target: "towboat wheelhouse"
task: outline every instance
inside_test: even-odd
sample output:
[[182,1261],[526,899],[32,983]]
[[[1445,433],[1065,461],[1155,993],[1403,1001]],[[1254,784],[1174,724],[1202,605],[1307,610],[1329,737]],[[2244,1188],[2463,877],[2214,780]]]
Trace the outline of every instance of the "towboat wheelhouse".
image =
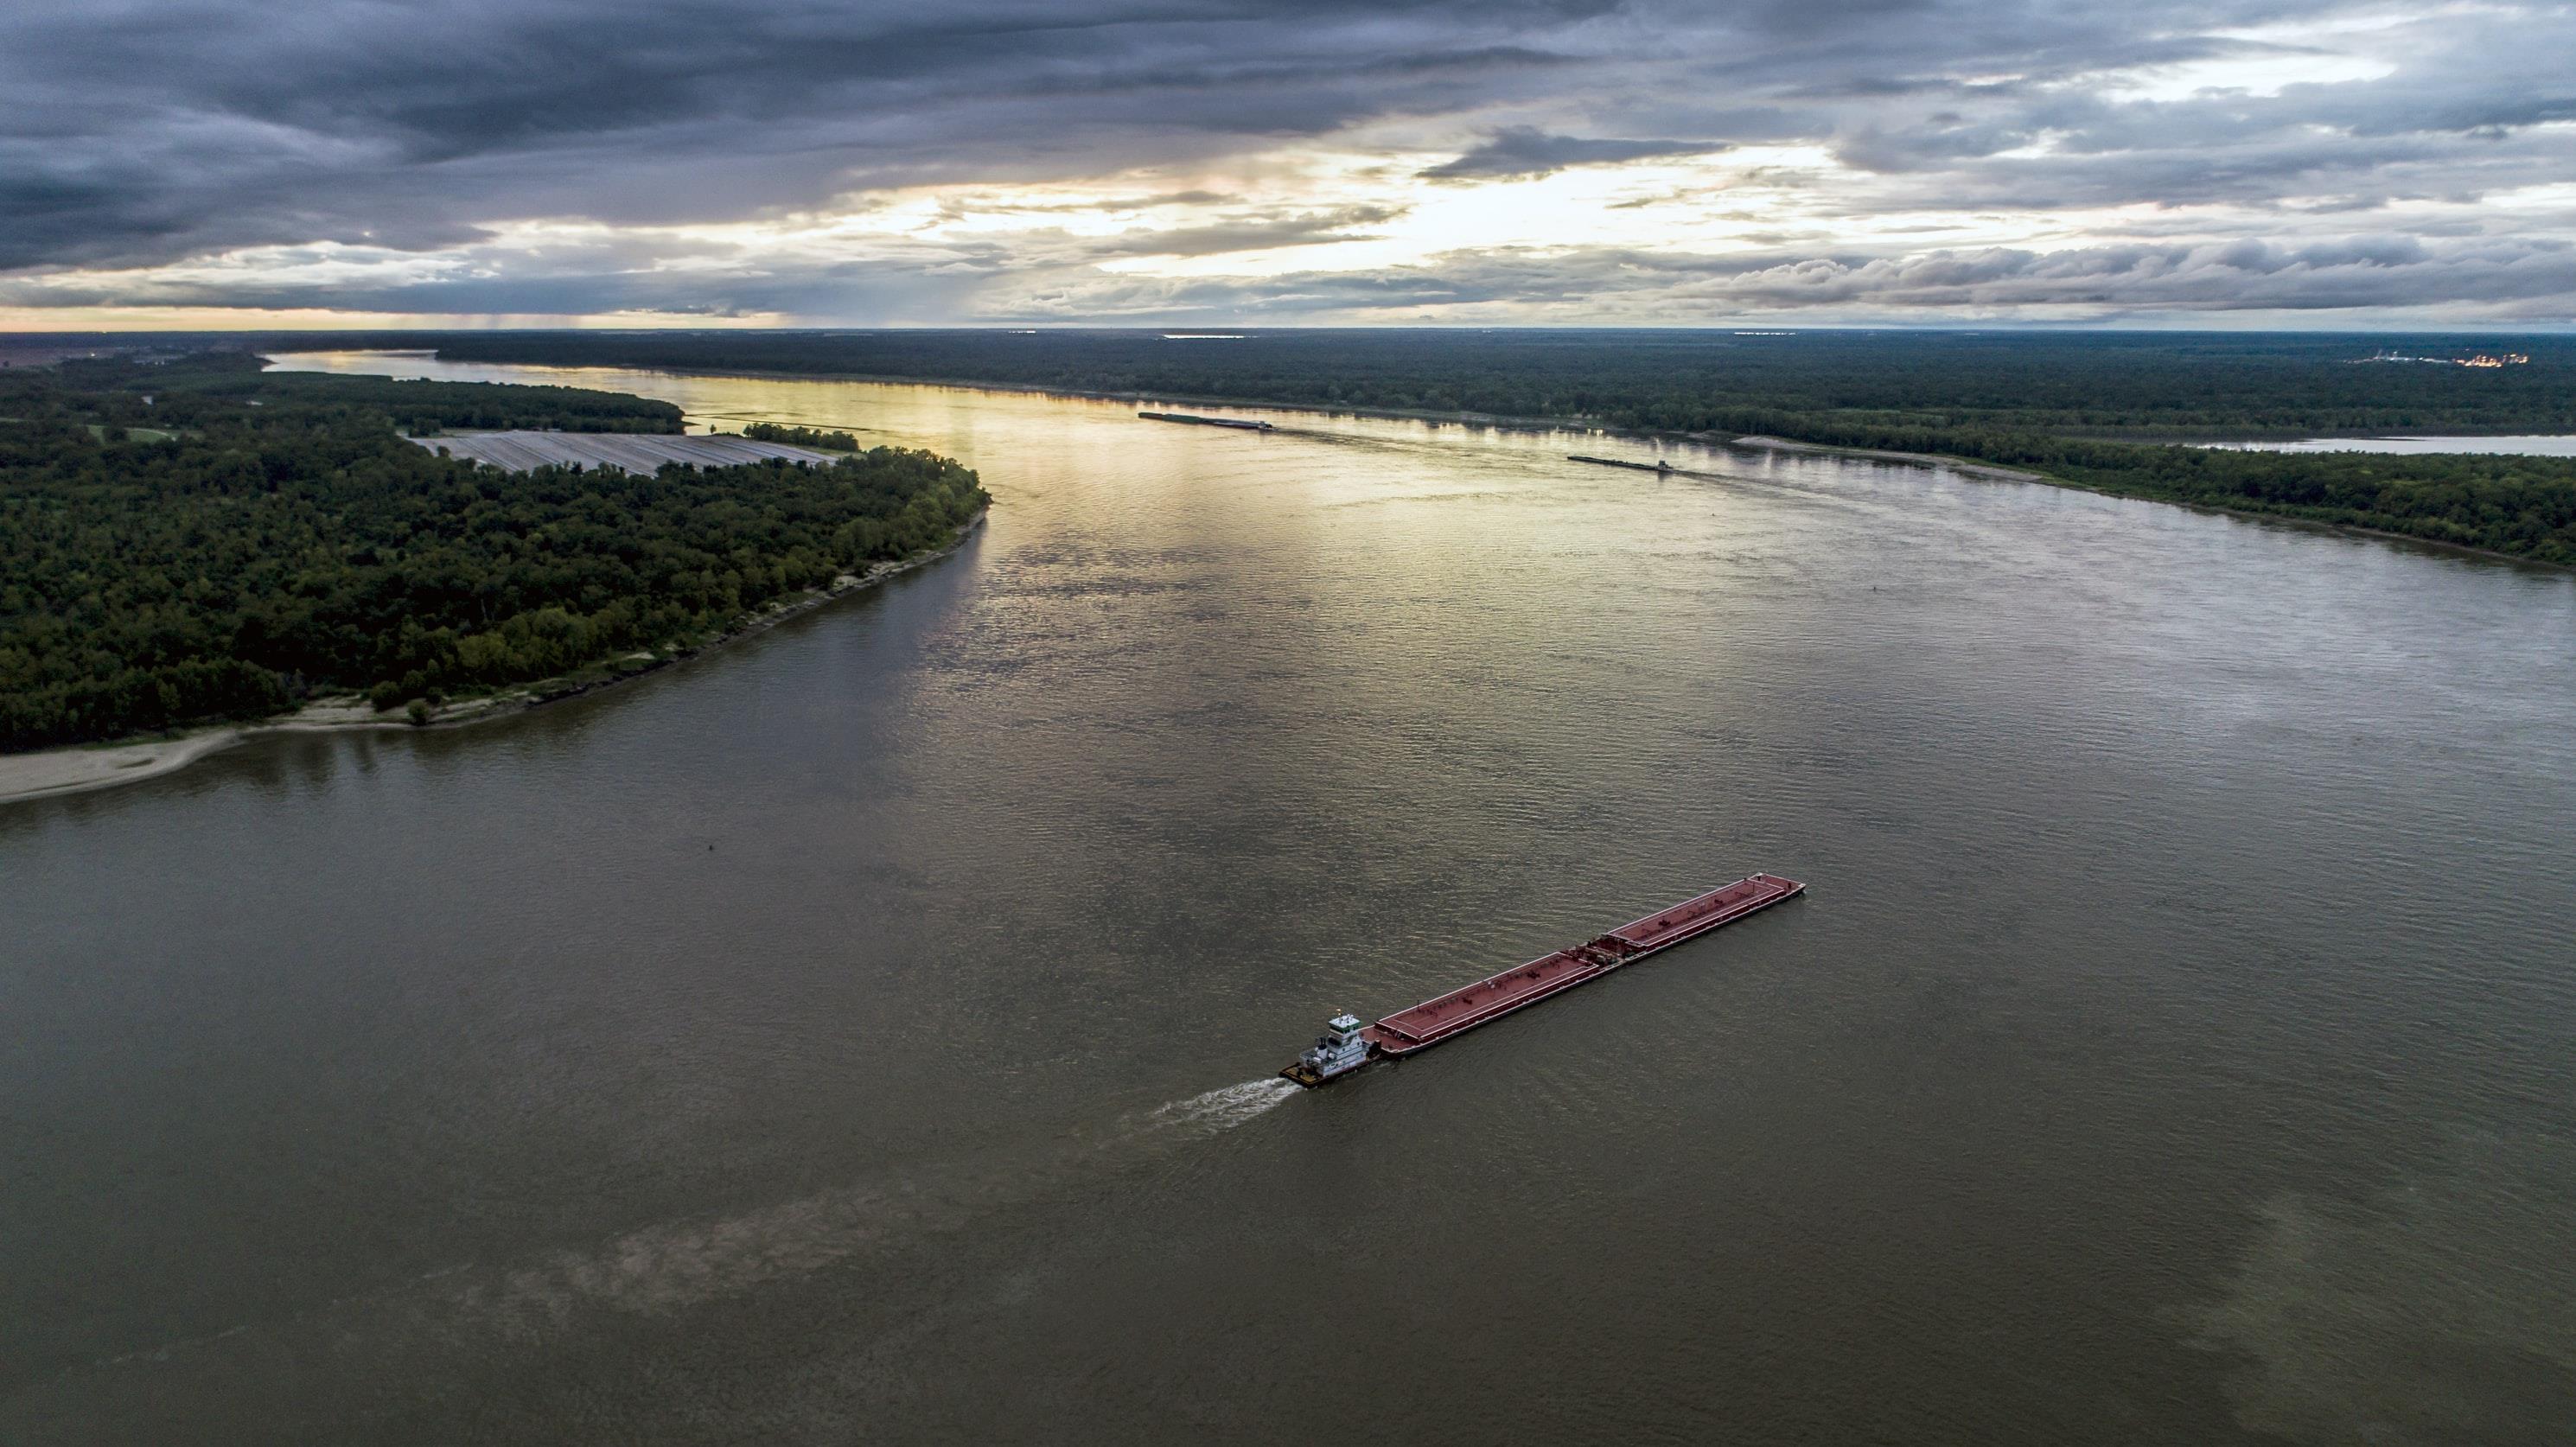
[[1326,1033],[1318,1037],[1315,1046],[1301,1053],[1296,1062],[1280,1073],[1302,1085],[1312,1086],[1359,1067],[1368,1060],[1369,1047],[1362,1035],[1363,1023],[1357,1016],[1344,1012],[1327,1021]]

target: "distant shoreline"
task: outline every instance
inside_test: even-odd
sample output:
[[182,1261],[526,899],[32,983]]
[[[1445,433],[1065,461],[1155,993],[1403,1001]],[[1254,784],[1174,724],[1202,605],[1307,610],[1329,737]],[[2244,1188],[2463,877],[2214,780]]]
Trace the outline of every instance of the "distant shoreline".
[[[1942,468],[1987,480],[2022,482],[2189,509],[2196,512],[2404,544],[2455,557],[2474,557],[2564,573],[2576,566],[2365,526],[2130,492],[2055,476],[1937,454],[1833,446],[1763,436],[1616,427],[1583,418],[1514,416],[1476,412],[1374,407],[1352,404],[1329,407],[1161,391],[1104,391],[1013,383],[842,373],[777,372],[752,369],[700,369],[635,365],[573,366],[543,363],[459,361],[455,365],[511,366],[563,372],[614,371],[687,377],[867,384],[1010,393],[1127,403],[1154,401],[1320,416],[1339,416],[1452,423],[1516,431],[1578,431],[1653,441],[1676,440],[1700,444],[1859,457],[1907,465]],[[2306,438],[2362,440],[2387,436],[2384,432],[2333,434],[2309,432]],[[2517,431],[2501,430],[2470,435],[2513,436]],[[2199,445],[2166,441],[2146,445]],[[338,348],[342,352],[386,349]]]
[[944,558],[961,548],[986,521],[989,508],[979,510],[945,545],[901,560],[877,563],[863,574],[847,575],[830,586],[746,615],[704,642],[609,677],[580,680],[568,675],[515,685],[501,692],[442,705],[425,725],[414,725],[397,713],[375,710],[354,693],[318,700],[290,713],[254,722],[214,725],[162,736],[74,745],[0,756],[0,805],[79,794],[167,776],[204,758],[256,738],[284,734],[454,728],[515,716],[534,708],[616,686],[737,641]]
[[[340,346],[286,349],[273,347],[259,354],[266,358],[333,353],[427,356],[453,365],[527,368],[562,372],[617,371],[685,377],[870,384],[1013,393],[1126,403],[1159,400],[1197,405],[1319,415],[1447,422],[1524,431],[1572,430],[1640,438],[1712,441],[1714,433],[1620,427],[1589,418],[1371,406],[1351,403],[1324,405],[1156,390],[1097,390],[1027,383],[841,372],[793,372],[746,368],[714,369],[619,363],[577,364],[439,358],[435,348],[401,349]],[[2069,440],[2129,443],[2142,446],[2218,446],[2254,442],[2407,440],[2423,434],[2373,430],[2273,428],[2205,428],[2131,433],[2078,431],[2061,434]],[[1748,445],[1878,456],[1892,460],[1925,460],[1945,466],[1992,467],[1943,455],[1841,447],[1749,436],[1738,439]],[[2444,434],[2462,437],[2507,437],[2543,434],[2519,424],[2484,429],[2458,428]],[[2053,485],[2082,486],[2032,472],[2025,477]]]
[[[1758,434],[1729,434],[1617,427],[1577,418],[1516,417],[1493,414],[1357,406],[1324,407],[1163,392],[1109,392],[1010,384],[843,375],[709,371],[655,367],[627,367],[622,370],[684,376],[849,382],[1007,392],[1121,402],[1153,400],[1286,413],[1455,423],[1515,431],[1577,431],[1649,441],[1685,441],[1705,446],[1839,456],[1944,470],[1987,481],[2016,482],[2082,491],[2099,496],[2184,508],[2199,513],[2395,543],[2456,557],[2471,557],[2564,573],[2576,566],[2365,526],[2119,490],[2077,480],[1941,454],[1808,443]],[[2350,434],[2353,441],[2386,434]],[[2503,432],[2459,435],[2523,435]]]
[[1935,454],[1841,447],[1755,435],[1728,437],[1713,433],[1626,428],[1577,417],[1515,416],[1480,412],[1378,407],[1356,404],[1322,406],[1161,391],[1076,389],[1035,384],[899,377],[857,373],[804,373],[741,369],[700,369],[631,365],[582,366],[541,363],[457,361],[455,365],[524,367],[563,372],[619,371],[680,377],[927,387],[1126,403],[1168,401],[1193,405],[1330,417],[1338,416],[1435,422],[1529,432],[1572,431],[1649,440],[1670,440],[1753,449],[1845,455],[1952,469],[1996,479],[2081,487],[2041,474]]

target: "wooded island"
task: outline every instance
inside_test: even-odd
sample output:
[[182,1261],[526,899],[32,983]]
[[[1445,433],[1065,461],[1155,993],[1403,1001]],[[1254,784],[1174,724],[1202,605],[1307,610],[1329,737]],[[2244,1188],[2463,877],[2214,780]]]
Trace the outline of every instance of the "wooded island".
[[[1571,422],[1723,439],[1753,433],[1819,445],[1945,455],[2018,468],[2105,492],[2365,528],[2558,564],[2576,564],[2576,459],[2482,454],[2271,453],[2172,445],[2181,440],[2406,434],[2576,433],[2576,338],[2288,334],[1830,331],[1744,335],[1722,330],[1288,329],[1177,343],[1153,332],[1070,329],[1028,333],[956,331],[441,334],[429,339],[444,359],[1010,385],[1096,394]],[[2495,368],[2444,364],[2502,352],[2523,360]],[[419,347],[426,339],[407,333],[375,343]],[[368,344],[343,333],[331,347]]]
[[210,720],[267,718],[322,695],[361,693],[380,710],[437,703],[587,668],[640,669],[728,629],[749,612],[953,540],[989,500],[972,471],[928,452],[881,447],[826,465],[767,464],[634,474],[549,467],[517,475],[437,456],[398,433],[455,426],[677,433],[681,414],[667,402],[575,389],[262,372],[256,357],[218,354],[164,362],[84,361],[0,374],[0,751],[101,740]]

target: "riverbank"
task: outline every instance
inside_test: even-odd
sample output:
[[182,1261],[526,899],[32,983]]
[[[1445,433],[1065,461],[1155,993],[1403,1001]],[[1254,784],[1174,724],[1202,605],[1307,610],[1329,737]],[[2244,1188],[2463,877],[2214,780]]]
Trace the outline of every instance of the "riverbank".
[[2447,555],[2504,561],[2561,571],[2576,565],[2364,524],[2302,516],[2293,512],[2179,496],[2151,487],[2117,485],[1933,453],[1812,443],[1761,434],[1620,427],[1580,416],[1518,415],[1343,404],[1324,406],[1162,390],[1102,390],[945,377],[637,365],[513,362],[500,365],[548,371],[618,370],[671,376],[826,384],[847,383],[1025,395],[1130,404],[1163,403],[1325,417],[1372,418],[1528,432],[1571,431],[1651,442],[1671,442],[1846,457],[1946,470],[1984,480],[2038,484],[2187,508],[2198,512],[2279,523],[2416,546]]
[[[954,378],[939,379],[855,373],[812,373],[749,369],[702,369],[635,365],[618,370],[683,377],[722,378],[830,384],[851,383],[992,392],[1128,404],[1159,402],[1324,417],[1349,417],[1482,427],[1521,432],[1577,432],[1647,441],[1685,441],[1697,444],[1858,457],[1947,469],[1991,479],[2082,487],[2058,478],[1944,455],[1814,444],[1767,436],[1627,428],[1577,416],[1527,416],[1349,404],[1322,406],[1165,391],[1083,389]],[[554,372],[601,369],[540,363],[510,363]]]
[[1689,434],[1695,439],[1734,447],[1837,456],[1886,461],[1908,465],[1940,467],[1963,474],[1992,480],[2037,483],[2064,486],[2082,486],[2035,472],[1975,462],[1947,455],[1813,444],[1762,435],[1748,435],[1722,439],[1705,434]]
[[843,574],[832,585],[748,614],[696,646],[603,661],[576,672],[446,704],[431,711],[426,723],[415,724],[399,711],[377,711],[355,693],[317,699],[294,712],[251,723],[212,726],[164,736],[79,745],[0,756],[0,805],[87,792],[163,777],[211,755],[257,738],[284,733],[451,728],[486,722],[638,678],[760,632],[945,557],[959,550],[985,522],[988,511],[979,511],[946,545],[908,558],[875,564],[864,574]]
[[[2209,514],[2265,521],[2413,545],[2448,555],[2478,557],[2552,568],[2561,566],[2515,555],[2358,525],[2326,522],[2256,509],[2233,508],[2127,490],[1941,454],[1808,443],[1767,435],[1625,428],[1577,417],[1520,416],[1349,405],[1326,407],[1184,393],[1071,389],[1027,384],[872,375],[645,367],[621,369],[675,376],[940,388],[1124,403],[1163,402],[1322,417],[1353,417],[1483,427],[1522,432],[1570,431],[1652,442],[1687,442],[1705,446],[1854,458],[1939,469],[1989,481],[2037,484],[2181,507]],[[510,364],[567,371],[537,363]]]
[[[1165,402],[1322,416],[1343,416],[1481,426],[1518,431],[1580,431],[1633,437],[1684,437],[1683,433],[1653,433],[1613,427],[1579,417],[1524,417],[1474,412],[1380,407],[1352,404],[1321,406],[1155,390],[1100,390],[960,378],[937,378],[859,373],[811,373],[745,368],[707,369],[651,365],[574,364],[513,362],[488,364],[560,372],[608,370],[683,377],[833,384],[855,383],[1126,403]],[[266,360],[298,355],[296,351],[272,349]],[[487,365],[458,358],[455,366]]]
[[[1323,406],[1166,391],[1081,389],[958,378],[926,378],[859,373],[815,373],[749,369],[705,369],[631,365],[618,370],[684,377],[921,387],[1126,403],[1164,402],[1300,415],[1415,421],[1529,432],[1571,431],[1646,441],[1682,441],[1705,445],[1850,457],[1945,469],[1991,480],[2035,483],[2133,497],[2038,472],[1973,461],[1951,455],[1809,443],[1774,436],[1622,427],[1579,416],[1533,416],[1344,404]],[[506,364],[550,371],[581,371],[601,368],[536,363]],[[2243,516],[2277,516],[2248,510],[2208,509]],[[2357,527],[2348,531],[2387,537],[2406,536]]]
[[[1938,469],[1986,481],[2036,484],[2182,508],[2196,512],[2407,545],[2446,556],[2498,561],[2556,572],[2567,572],[2572,565],[2360,524],[2325,520],[2256,507],[2236,507],[1975,461],[1954,455],[1810,443],[1761,434],[1734,434],[1621,428],[1576,419],[1508,418],[1479,414],[1357,407],[1320,408],[1190,397],[1194,405],[1218,405],[1324,416],[1338,415],[1457,423],[1526,431],[1579,431],[1651,442],[1685,441],[1707,446],[1848,458]],[[1107,393],[1068,394],[1056,389],[994,387],[1001,390],[1114,399]],[[1708,476],[1674,467],[1672,475]],[[1142,394],[1128,394],[1115,400],[1142,400]]]

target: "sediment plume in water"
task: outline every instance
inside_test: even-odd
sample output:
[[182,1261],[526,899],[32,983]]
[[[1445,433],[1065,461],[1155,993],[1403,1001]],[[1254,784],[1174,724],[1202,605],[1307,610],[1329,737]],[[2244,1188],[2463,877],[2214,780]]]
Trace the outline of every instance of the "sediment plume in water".
[[[1230,1085],[1127,1116],[1033,1161],[1024,1149],[912,1167],[712,1221],[678,1221],[635,1230],[596,1245],[496,1266],[460,1264],[388,1289],[337,1299],[289,1317],[252,1322],[99,1360],[0,1404],[0,1439],[42,1438],[52,1426],[127,1422],[140,1434],[178,1403],[225,1401],[238,1382],[264,1379],[236,1368],[249,1360],[438,1362],[461,1372],[492,1365],[551,1340],[600,1312],[655,1319],[972,1224],[998,1211],[1156,1161],[1257,1118],[1300,1092],[1285,1079],[1263,1078]],[[310,1422],[277,1423],[286,1437],[395,1409],[391,1403],[338,1395],[298,1405]],[[371,1373],[340,1373],[331,1377],[344,1391],[364,1395]],[[275,1413],[275,1401],[235,1405]]]

